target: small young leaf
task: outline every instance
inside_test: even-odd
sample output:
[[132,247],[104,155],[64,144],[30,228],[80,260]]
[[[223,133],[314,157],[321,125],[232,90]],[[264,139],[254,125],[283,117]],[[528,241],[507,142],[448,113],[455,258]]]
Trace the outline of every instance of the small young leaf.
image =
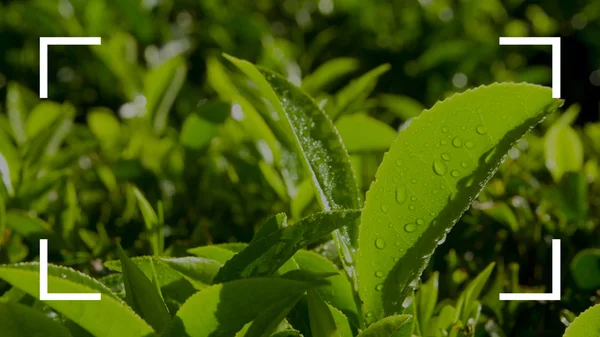
[[301,220],[292,226],[282,228],[258,240],[252,242],[242,251],[236,255],[221,268],[214,281],[219,283],[237,279],[258,276],[267,276],[271,275],[287,262],[298,250],[312,243],[342,226],[350,224],[361,216],[359,211],[348,210],[344,211],[324,212],[314,214]]
[[495,263],[491,263],[474,279],[468,285],[461,294],[456,304],[457,312],[457,321],[467,322],[471,316],[470,316],[473,311],[479,304],[478,299],[495,266]]
[[260,313],[268,310],[273,304],[280,306],[285,299],[291,305],[307,290],[314,286],[310,283],[280,278],[255,278],[234,281],[223,284],[219,284],[203,289],[186,301],[177,314],[163,337],[178,337],[182,336],[195,337],[222,336],[232,336],[247,323],[255,319]]
[[138,205],[143,217],[150,237],[150,241],[152,246],[154,255],[158,255],[162,254],[164,244],[163,237],[163,229],[156,213],[148,201],[143,194],[137,187],[133,187],[133,191],[136,198],[138,202]]
[[410,337],[412,334],[412,330],[413,326],[410,324],[413,319],[411,315],[394,315],[382,319],[372,324],[358,335],[357,337]]
[[46,315],[39,311],[17,303],[0,301],[0,325],[3,337],[31,337],[35,336],[54,337],[71,337],[69,330],[58,322],[53,320]]
[[245,246],[238,251],[233,251],[225,248],[220,245],[201,246],[199,247],[188,249],[188,252],[196,256],[208,258],[219,262],[220,263],[224,264],[228,261],[235,256],[236,252],[238,252],[247,247],[246,243]]
[[564,337],[600,337],[600,305],[595,305],[579,315],[567,328],[563,336]]
[[429,323],[429,321],[432,316],[437,302],[438,294],[439,273],[435,271],[431,276],[428,281],[421,286],[416,294],[415,304],[417,308],[417,319],[420,326],[420,331],[426,331],[426,327]]
[[308,290],[308,310],[311,333],[313,337],[340,337],[333,315],[328,306],[314,289]]
[[119,257],[123,271],[123,279],[125,287],[127,301],[130,306],[158,332],[162,332],[170,322],[171,317],[165,304],[157,288],[150,280],[125,254],[120,245],[117,245],[117,254]]
[[412,289],[411,285],[421,274],[434,250],[490,178],[514,143],[562,102],[552,98],[551,89],[527,84],[495,84],[467,91],[440,102],[414,119],[406,129],[402,130],[378,169],[376,177],[368,192],[361,219],[360,236],[360,256],[357,265],[365,316],[371,322],[396,312]]
[[[148,337],[153,335],[153,329],[113,293],[101,283],[86,275],[67,268],[48,265],[48,288],[50,293],[103,293],[100,301],[48,301],[44,303],[51,307],[82,327],[95,336],[100,337],[128,336],[137,337]],[[39,263],[28,263],[11,266],[0,266],[0,278],[32,296],[39,299]]]
[[356,59],[350,58],[336,58],[326,62],[302,80],[302,89],[308,93],[314,95],[326,88],[329,84],[346,75],[358,69],[359,63]]

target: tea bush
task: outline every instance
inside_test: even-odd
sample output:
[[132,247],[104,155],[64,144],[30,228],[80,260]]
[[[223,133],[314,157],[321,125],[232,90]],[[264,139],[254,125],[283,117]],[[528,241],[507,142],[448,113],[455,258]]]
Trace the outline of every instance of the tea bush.
[[[597,204],[599,135],[597,123],[577,124],[576,120],[590,119],[588,97],[574,96],[566,84],[567,103],[550,98],[550,88],[501,81],[549,83],[549,67],[536,65],[538,54],[498,49],[497,34],[577,35],[584,45],[598,28],[594,3],[564,10],[578,17],[557,19],[551,4],[481,2],[481,7],[424,2],[407,5],[398,12],[399,1],[360,6],[347,1],[294,2],[162,2],[50,1],[0,2],[3,54],[0,60],[0,94],[3,98],[0,128],[0,330],[3,336],[273,336],[505,336],[538,335],[593,336],[597,334],[600,263]],[[103,45],[95,47],[50,47],[50,101],[37,99],[37,36],[103,36]],[[551,288],[550,240],[562,239],[562,300],[550,302],[501,302],[500,292],[544,292]],[[49,292],[101,292],[100,302],[39,301],[38,240],[49,239]],[[595,93],[582,83],[581,92]],[[37,24],[23,26],[25,18]]]

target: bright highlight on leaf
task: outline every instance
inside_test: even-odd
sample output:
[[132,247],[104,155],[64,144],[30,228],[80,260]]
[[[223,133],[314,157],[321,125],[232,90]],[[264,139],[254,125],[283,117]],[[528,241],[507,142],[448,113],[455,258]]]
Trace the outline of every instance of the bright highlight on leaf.
[[360,237],[360,251],[358,263],[359,293],[364,305],[363,314],[368,324],[398,311],[404,300],[412,290],[436,247],[443,242],[446,234],[460,217],[493,174],[513,144],[562,102],[551,98],[551,89],[525,84],[494,84],[473,89],[440,102],[414,119],[395,141],[378,169],[376,177],[368,192],[361,218]]

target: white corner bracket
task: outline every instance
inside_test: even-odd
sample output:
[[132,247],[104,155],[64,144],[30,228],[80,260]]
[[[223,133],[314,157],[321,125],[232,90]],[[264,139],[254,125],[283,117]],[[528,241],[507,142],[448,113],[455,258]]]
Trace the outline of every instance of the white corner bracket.
[[559,301],[561,298],[561,243],[560,239],[552,239],[552,293],[500,293],[499,297],[501,301]]
[[48,293],[48,239],[40,239],[40,278],[39,299],[43,301],[101,301],[101,293]]
[[40,64],[39,68],[40,74],[39,84],[40,86],[39,97],[43,99],[48,98],[48,45],[101,45],[101,37],[40,37]]
[[552,45],[552,98],[560,98],[561,92],[561,42],[560,37],[499,37],[499,45]]

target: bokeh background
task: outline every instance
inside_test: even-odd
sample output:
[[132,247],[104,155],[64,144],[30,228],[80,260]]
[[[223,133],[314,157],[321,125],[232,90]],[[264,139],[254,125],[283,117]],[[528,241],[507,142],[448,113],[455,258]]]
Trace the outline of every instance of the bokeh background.
[[[390,141],[384,139],[369,147],[352,146],[354,139],[394,134],[406,121],[450,94],[493,82],[512,81],[551,85],[551,46],[499,47],[499,36],[560,36],[562,40],[562,95],[566,102],[562,114],[555,114],[512,150],[500,171],[436,253],[423,279],[439,270],[441,298],[451,299],[490,262],[498,262],[493,282],[484,301],[484,314],[477,336],[555,336],[581,311],[600,300],[600,245],[598,161],[600,149],[600,2],[592,0],[559,1],[479,0],[360,1],[356,0],[121,0],[1,0],[0,7],[0,151],[4,160],[2,198],[7,210],[6,228],[0,227],[0,263],[28,261],[37,258],[36,237],[52,235],[60,240],[51,253],[52,262],[70,265],[99,277],[107,273],[101,262],[114,257],[114,241],[117,237],[132,254],[148,254],[150,250],[133,186],[139,188],[153,206],[160,204],[164,220],[165,254],[182,256],[189,247],[222,242],[248,242],[265,217],[284,210],[295,220],[317,209],[296,158],[285,146],[278,154],[273,145],[281,139],[275,122],[258,99],[247,98],[256,111],[241,111],[237,94],[251,94],[246,80],[221,57],[225,53],[274,69],[313,95],[336,122],[349,149],[362,187],[365,192]],[[550,241],[553,237],[563,239],[564,300],[551,303],[500,303],[497,292],[540,291],[550,286]],[[37,100],[40,36],[101,36],[101,47],[49,47],[49,101]],[[367,129],[348,117],[343,124],[341,116],[367,116],[375,127]],[[326,245],[315,247],[327,255]]]

